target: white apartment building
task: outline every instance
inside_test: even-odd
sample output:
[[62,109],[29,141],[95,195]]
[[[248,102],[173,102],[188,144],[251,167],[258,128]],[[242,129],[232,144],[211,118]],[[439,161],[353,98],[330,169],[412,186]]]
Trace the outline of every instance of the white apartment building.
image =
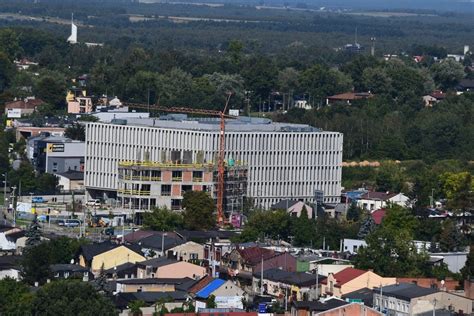
[[[305,125],[273,122],[269,119],[240,117],[234,120],[227,120],[225,137],[226,159],[237,161],[248,165],[248,175],[247,196],[253,198],[257,206],[268,208],[282,199],[296,199],[313,203],[315,190],[324,190],[324,202],[329,203],[336,203],[340,201],[343,137],[341,133],[324,131]],[[147,161],[167,163],[171,162],[190,163],[196,162],[201,163],[216,162],[219,145],[219,119],[209,118],[190,118],[181,114],[173,114],[155,118],[130,118],[109,123],[87,123],[86,133],[85,186],[90,196],[98,198],[115,198],[118,187],[118,162],[123,161]]]

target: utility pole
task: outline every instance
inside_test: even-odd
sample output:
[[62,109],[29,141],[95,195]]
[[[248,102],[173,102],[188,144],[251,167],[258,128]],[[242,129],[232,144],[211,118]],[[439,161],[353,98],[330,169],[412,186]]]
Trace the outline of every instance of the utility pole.
[[433,302],[433,314],[431,315],[436,316],[436,301],[437,303],[436,297]]
[[263,254],[261,257],[261,276],[260,280],[261,278],[260,282],[261,281],[260,293],[261,295],[265,294],[263,292]]
[[4,199],[3,203],[5,211],[7,208],[7,201],[6,196],[7,184],[7,180],[8,174],[6,171],[5,174],[1,174],[4,176],[4,193],[3,197]]
[[316,262],[315,273],[316,281],[315,288],[316,298],[315,296],[315,301],[317,301],[319,297],[319,282],[318,267]]
[[16,186],[13,186],[12,189],[12,198],[13,214],[13,227],[16,227],[16,211],[15,194]]

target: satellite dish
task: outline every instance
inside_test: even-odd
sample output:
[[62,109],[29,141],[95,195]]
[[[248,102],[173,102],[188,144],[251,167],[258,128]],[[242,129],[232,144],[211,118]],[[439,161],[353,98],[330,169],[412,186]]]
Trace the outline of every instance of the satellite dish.
[[70,263],[73,264],[74,264],[74,258],[73,260],[72,258]]

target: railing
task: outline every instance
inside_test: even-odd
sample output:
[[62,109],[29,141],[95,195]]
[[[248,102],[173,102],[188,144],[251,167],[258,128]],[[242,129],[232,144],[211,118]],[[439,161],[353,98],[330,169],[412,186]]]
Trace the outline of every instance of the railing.
[[170,163],[151,162],[147,161],[139,161],[141,162],[133,161],[121,161],[117,164],[121,167],[131,167],[135,166],[148,167],[171,168],[177,168],[175,167],[182,168],[210,168],[214,167],[214,163],[200,164],[196,163],[192,164]]
[[161,177],[152,177],[151,176],[150,181],[161,181]]
[[172,181],[182,181],[182,177],[174,177],[173,176]]
[[149,196],[151,192],[150,191],[138,190],[128,190],[120,189],[119,188],[118,193],[122,194],[131,195],[145,196]]
[[161,196],[171,196],[171,191],[164,191],[166,192],[161,192]]
[[193,182],[202,182],[203,178],[201,177],[193,177]]

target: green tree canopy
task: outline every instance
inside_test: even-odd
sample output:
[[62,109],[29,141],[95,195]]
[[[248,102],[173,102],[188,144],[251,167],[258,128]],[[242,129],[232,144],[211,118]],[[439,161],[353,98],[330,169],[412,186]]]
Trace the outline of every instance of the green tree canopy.
[[164,207],[160,208],[156,208],[149,212],[144,213],[143,221],[143,225],[148,229],[160,231],[172,231],[180,229],[184,227],[184,222],[182,214],[174,212]]
[[215,227],[216,222],[216,218],[214,214],[215,210],[215,206],[214,201],[209,195],[209,194],[203,191],[189,191],[184,194],[183,199],[182,206],[184,210],[184,225],[187,229],[192,230],[206,230]]

